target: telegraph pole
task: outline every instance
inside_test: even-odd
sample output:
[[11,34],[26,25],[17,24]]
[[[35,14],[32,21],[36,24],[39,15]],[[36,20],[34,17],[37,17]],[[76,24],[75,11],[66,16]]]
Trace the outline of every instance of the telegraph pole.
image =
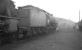
[[79,10],[79,22],[80,20],[80,8]]

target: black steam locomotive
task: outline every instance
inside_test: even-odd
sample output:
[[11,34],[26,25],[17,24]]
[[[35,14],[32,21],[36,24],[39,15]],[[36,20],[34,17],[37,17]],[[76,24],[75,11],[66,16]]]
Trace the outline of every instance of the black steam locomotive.
[[47,34],[56,30],[57,26],[57,22],[56,24],[55,20],[52,15],[49,14],[43,11],[32,6],[26,6],[28,7],[23,7],[19,9],[18,8],[18,12],[17,17],[12,17],[4,16],[0,16],[0,39],[3,41],[7,40],[8,41],[18,40],[27,38],[28,39],[27,37],[32,37],[38,35]]

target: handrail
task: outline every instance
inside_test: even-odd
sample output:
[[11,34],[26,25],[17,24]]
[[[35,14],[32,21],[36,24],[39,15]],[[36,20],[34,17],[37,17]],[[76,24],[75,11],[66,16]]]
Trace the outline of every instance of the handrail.
[[24,17],[18,18],[20,17],[12,17],[4,16],[0,15],[0,17],[3,17],[9,19],[18,19],[18,20],[23,18]]

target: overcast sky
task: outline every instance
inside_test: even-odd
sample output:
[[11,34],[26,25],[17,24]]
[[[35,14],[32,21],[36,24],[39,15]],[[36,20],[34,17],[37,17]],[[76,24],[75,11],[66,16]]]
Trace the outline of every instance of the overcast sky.
[[74,22],[78,22],[79,20],[79,8],[81,13],[81,19],[82,17],[82,1],[80,0],[12,0],[15,1],[16,7],[20,6],[31,5],[38,7],[51,13],[52,14],[56,17],[68,19],[74,21]]

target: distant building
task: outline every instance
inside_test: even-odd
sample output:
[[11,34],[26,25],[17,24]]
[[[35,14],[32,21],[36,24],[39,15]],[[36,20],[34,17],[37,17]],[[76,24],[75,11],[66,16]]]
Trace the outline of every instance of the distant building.
[[79,30],[82,31],[82,20],[78,22]]

